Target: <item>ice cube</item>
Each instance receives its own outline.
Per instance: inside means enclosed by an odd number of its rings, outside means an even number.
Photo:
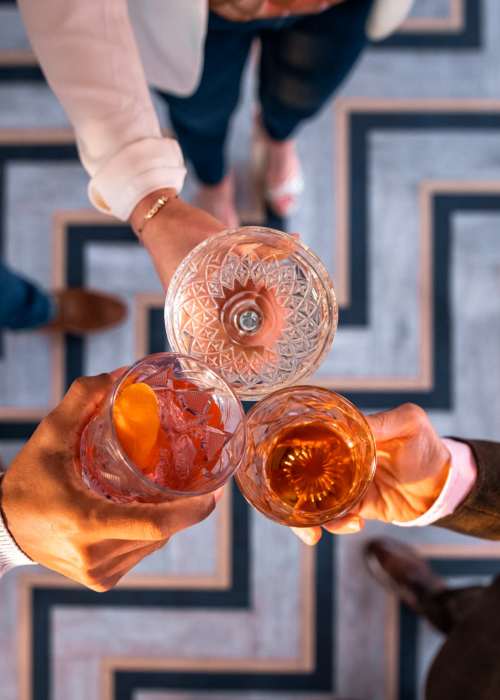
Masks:
[[[185,481],[189,478],[197,457],[197,450],[190,436],[186,433],[178,435],[172,434],[171,438],[172,442],[173,472],[175,472],[175,476],[182,481]]]
[[[212,427],[206,427],[205,436],[202,444],[208,461],[213,462],[219,459],[221,451],[232,435],[231,434]]]

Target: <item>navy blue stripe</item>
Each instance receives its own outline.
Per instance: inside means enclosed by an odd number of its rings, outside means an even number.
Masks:
[[[243,690],[314,692],[334,692],[335,686],[333,657],[334,653],[334,641],[333,632],[335,625],[333,620],[335,597],[333,549],[335,541],[331,538],[324,537],[316,549],[317,572],[316,577],[316,634],[315,643],[316,665],[313,673],[248,673],[216,672],[212,673],[147,671],[116,671],[114,675],[114,700],[133,700],[137,691],[152,690],[230,691]],[[274,572],[274,576],[279,576],[282,572]]]
[[[483,11],[482,0],[464,0],[465,6],[464,26],[460,31],[446,32],[397,32],[384,41],[371,44],[372,48],[377,50],[392,49],[403,49],[416,50],[421,49],[444,50],[462,50],[481,49],[483,42]]]

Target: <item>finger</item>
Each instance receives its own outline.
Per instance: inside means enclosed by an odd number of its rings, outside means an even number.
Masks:
[[[223,497],[225,493],[225,486],[223,486],[214,491],[213,494],[215,504],[218,504],[219,502]]]
[[[123,376],[126,373],[130,367],[128,366],[121,366],[121,367],[114,370],[110,372],[110,375],[114,383],[117,383]]]
[[[115,565],[110,571],[103,572],[103,578],[94,578],[85,585],[93,590],[97,592],[105,592],[110,590],[142,560],[162,547],[164,543],[159,544],[157,543],[137,551],[136,555],[128,558],[124,558],[122,562]]]
[[[87,377],[81,377],[74,381],[60,404],[49,415],[48,419],[57,423],[59,430],[73,431],[87,423],[111,390],[113,385],[113,379],[110,374],[102,374],[97,376]]]
[[[78,450],[81,433],[112,389],[113,383],[110,374],[102,374],[94,377],[83,377],[75,380],[61,402],[40,424],[34,434],[37,438],[36,443],[39,448],[45,448],[52,454],[56,445],[62,454],[70,453],[73,457]]]
[[[364,519],[358,516],[347,516],[344,518],[339,518],[323,525],[324,529],[330,533],[340,535],[354,534],[360,532],[364,526]]]
[[[97,562],[111,558],[120,557],[140,549],[142,547],[154,546],[151,541],[142,540],[124,540],[115,538],[113,539],[106,539],[95,543],[87,547],[88,558],[92,561]],[[166,539],[153,544],[159,547],[163,546],[168,540]]]
[[[182,530],[199,523],[211,514],[215,507],[215,499],[212,493],[207,495],[180,499],[165,503],[151,504],[115,504],[99,499],[99,504],[95,506],[94,516],[97,520],[96,526],[100,526],[105,537],[111,539],[154,541],[162,540]]]
[[[86,572],[89,582],[102,582],[119,574],[123,575],[134,567],[147,556],[155,552],[166,544],[167,540],[155,543],[150,543],[138,547],[126,553],[104,560],[97,565]]]
[[[426,421],[426,414],[421,408],[414,404],[406,403],[394,409],[366,416],[368,422],[377,442],[388,441],[406,435],[415,429],[415,425],[424,418]]]
[[[311,527],[307,528],[291,527],[292,532],[304,543],[310,546],[313,546],[317,544],[321,538],[322,534],[320,527]]]

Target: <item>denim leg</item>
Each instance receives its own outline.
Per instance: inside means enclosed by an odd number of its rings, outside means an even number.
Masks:
[[[367,43],[365,28],[373,0],[349,0],[318,14],[304,16],[289,26],[277,31],[272,29],[262,31],[260,35],[262,45],[259,94],[262,111],[262,119],[268,135],[277,140],[284,140],[290,137],[301,122],[315,115],[338,88],[353,67]]]
[[[9,329],[26,329],[44,325],[51,319],[54,313],[54,307],[49,295],[32,283],[12,271],[0,262],[0,328]]]
[[[231,117],[239,101],[241,78],[255,33],[246,23],[230,22],[211,14],[204,52],[204,66],[201,80],[197,89],[190,97],[180,97],[161,92],[159,93],[168,105],[171,122],[185,157],[193,166],[199,180],[205,184],[212,185],[219,183],[226,173],[225,154],[225,145]]]

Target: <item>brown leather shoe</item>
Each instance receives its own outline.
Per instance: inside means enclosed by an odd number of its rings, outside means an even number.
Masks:
[[[68,288],[60,291],[54,292],[53,297],[57,309],[55,318],[42,328],[54,332],[59,332],[79,335],[107,329],[123,321],[127,314],[127,306],[117,297],[99,292],[78,288]]]
[[[412,548],[395,539],[389,538],[372,539],[365,545],[364,552],[365,563],[373,577],[384,587],[396,593],[402,601],[417,613],[422,614],[427,610],[428,601],[436,594],[446,590],[446,584],[441,578],[434,574],[427,562]]]

